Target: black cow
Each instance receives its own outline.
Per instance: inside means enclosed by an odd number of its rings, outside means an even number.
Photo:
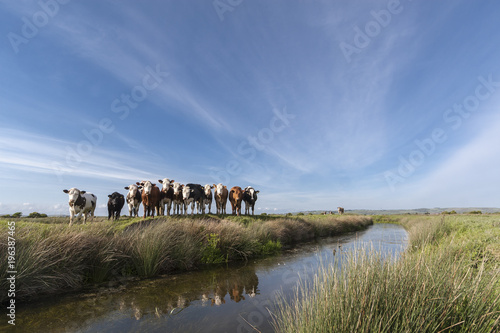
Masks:
[[[107,196],[109,197],[108,204],[108,220],[112,218],[113,216],[113,220],[118,220],[120,216],[120,214],[125,202],[125,199],[123,195],[117,192],[115,192],[110,195]]]
[[[187,213],[187,207],[191,202],[191,214],[194,214],[195,203],[197,207],[198,213],[202,212],[205,215],[205,207],[203,203],[205,198],[204,189],[201,185],[197,184],[186,184],[183,188],[182,192],[183,198],[185,205],[185,216]]]
[[[245,191],[244,195],[243,200],[245,203],[245,216],[249,214],[250,207],[252,210],[252,215],[254,215],[254,209],[255,203],[257,200],[257,193],[261,192],[259,191],[255,191],[254,188],[249,186],[250,187],[246,187],[244,191]]]

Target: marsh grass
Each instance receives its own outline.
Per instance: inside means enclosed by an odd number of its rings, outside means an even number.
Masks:
[[[285,218],[278,216],[220,216],[212,215],[195,217],[163,217],[152,219],[124,218],[112,223],[101,217],[84,225],[80,223],[69,226],[67,218],[41,218],[36,221],[19,219],[16,223],[16,282],[17,286],[16,299],[20,301],[32,299],[42,295],[78,290],[95,286],[107,281],[118,281],[125,277],[151,277],[176,271],[190,270],[208,264],[238,260],[246,260],[253,257],[278,253],[284,247],[316,238],[365,228],[373,222],[367,217],[332,218],[328,219],[311,217],[303,218]],[[0,222],[0,257],[7,258],[7,221]],[[7,286],[7,262],[3,259],[0,263],[0,288],[5,291]],[[8,293],[1,293],[0,302],[5,302]]]
[[[295,295],[290,301],[281,297],[274,312],[274,324],[277,331],[284,332],[500,332],[500,295],[498,282],[500,278],[499,261],[486,250],[490,244],[499,244],[500,231],[490,228],[490,221],[468,220],[464,217],[454,217],[450,221],[438,217],[422,218],[401,218],[399,222],[406,227],[410,234],[410,247],[399,260],[383,260],[381,255],[372,251],[352,253],[344,259],[340,270],[338,265],[324,265],[311,283],[301,282]],[[469,253],[468,246],[477,241],[482,245],[482,256],[480,260],[474,259]]]

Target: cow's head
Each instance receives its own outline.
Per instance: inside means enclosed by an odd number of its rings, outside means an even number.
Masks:
[[[243,190],[239,187],[234,187],[232,188],[233,194],[233,199],[235,199],[237,203],[239,203],[243,200],[245,192],[244,190]]]
[[[215,193],[220,196],[221,194],[222,196],[222,192],[224,188],[228,188],[225,186],[221,183],[220,183],[216,185],[214,184],[213,183],[213,188],[215,188]]]
[[[178,182],[174,182],[172,186],[173,186],[174,193],[175,195],[179,195],[181,193],[183,189],[183,185],[182,185]]]
[[[85,194],[87,192],[85,191],[81,191],[76,188],[72,188],[69,190],[63,190],[63,192],[68,194],[69,198],[69,204],[70,206],[74,206],[76,201],[77,201],[81,194]]]
[[[245,192],[249,195],[251,199],[256,200],[257,200],[257,193],[261,192],[260,191],[256,191],[253,187],[249,186],[245,188]]]
[[[204,192],[206,196],[210,196],[211,194],[211,189],[214,188],[214,187],[208,184],[207,183],[204,187]]]
[[[167,178],[162,179],[164,180],[158,180],[158,182],[162,184],[162,188],[165,192],[166,191],[171,187],[174,182],[174,180],[170,180]]]
[[[121,194],[117,192],[111,193],[113,194],[108,195],[109,199],[109,203],[110,203],[113,205],[117,205],[124,200],[124,196]]]
[[[123,188],[127,190],[128,190],[128,196],[133,198],[134,197],[136,196],[139,189],[138,185],[134,184],[132,184]]]
[[[151,183],[151,181],[143,181],[140,183],[136,183],[141,186],[140,188],[142,187],[144,193],[149,195],[150,194],[151,194],[152,189],[156,184]]]
[[[185,200],[189,199],[190,194],[195,191],[188,186],[184,186],[182,189],[182,192],[183,200]]]

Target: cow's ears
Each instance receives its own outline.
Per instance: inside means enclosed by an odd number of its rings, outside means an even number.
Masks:
[[[141,183],[137,182],[136,183],[137,185],[141,185]]]
[[[85,191],[80,191],[80,194],[85,194],[87,192]]]
[[[142,189],[143,188],[141,184],[140,186],[139,184],[138,189]]]
[[[152,184],[152,186],[156,186],[156,184]]]
[[[64,193],[68,193],[70,192],[66,189],[64,189],[63,191]]]
[[[258,190],[256,191],[255,192],[255,193],[259,193],[261,191]]]
[[[163,183],[163,181],[162,180],[158,180],[159,183]],[[154,185],[153,184],[153,186],[154,186]]]
[[[124,187],[124,189],[129,190],[129,187]]]
[[[224,186],[225,189],[227,189],[227,186]]]
[[[113,197],[111,196],[113,195],[108,195],[109,198]]]
[[[216,187],[216,184],[213,184],[213,187]]]
[[[175,181],[176,180],[171,180],[170,182],[172,185]]]
[[[210,186],[211,190],[212,189],[216,186]]]

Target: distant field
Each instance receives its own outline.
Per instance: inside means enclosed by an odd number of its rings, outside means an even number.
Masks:
[[[69,217],[24,218],[0,220],[0,257],[7,258],[9,222],[15,221],[16,281],[16,298],[20,301],[43,295],[95,287],[104,282],[118,282],[133,277],[150,277],[172,272],[190,270],[204,265],[239,260],[246,260],[253,257],[269,255],[280,252],[282,248],[320,237],[331,236],[363,229],[374,223],[369,216],[323,216],[289,217],[268,215],[262,216],[235,216],[195,215],[186,217],[132,218],[122,218],[118,221],[109,221],[104,217],[98,217],[84,225],[80,222],[69,225]],[[2,260],[0,264],[0,286],[4,291],[7,286],[8,261]],[[0,302],[5,302],[7,294],[0,294]]]

